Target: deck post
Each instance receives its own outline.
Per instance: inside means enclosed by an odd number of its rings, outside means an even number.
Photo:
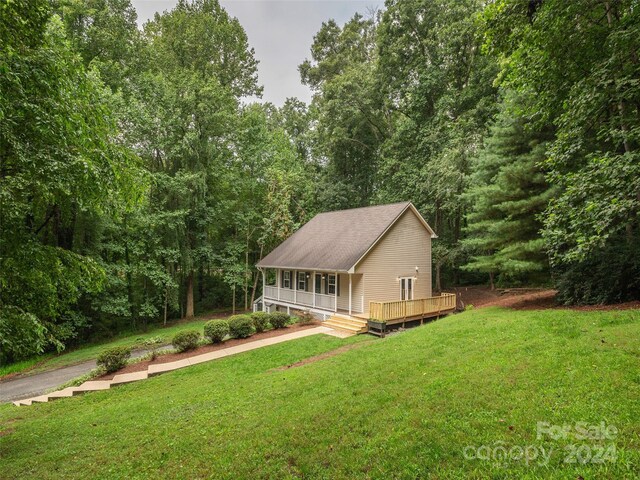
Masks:
[[[338,272],[335,272],[335,276],[334,295],[334,312],[337,312],[337,306],[338,288],[339,281],[338,278]]]
[[[349,273],[349,313],[350,317],[352,313],[352,275],[353,274]]]

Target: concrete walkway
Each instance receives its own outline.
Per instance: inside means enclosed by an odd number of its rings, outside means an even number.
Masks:
[[[31,375],[16,377],[0,382],[0,403],[10,402],[17,399],[40,395],[55,388],[92,371],[96,366],[96,359],[70,366]],[[137,349],[132,351],[131,358],[139,358],[151,352],[147,349]],[[159,352],[172,349],[170,345],[156,349]]]
[[[77,387],[70,387],[51,393],[18,400],[13,402],[15,406],[28,406],[35,402],[47,402],[54,399],[73,396],[90,391],[105,390],[115,385],[142,380],[152,376],[190,366],[263,347],[318,334],[326,334],[334,336],[342,336],[333,329],[322,326],[246,343],[232,347],[222,349],[172,362],[150,365],[146,371],[116,375],[112,380],[94,381],[88,381]]]

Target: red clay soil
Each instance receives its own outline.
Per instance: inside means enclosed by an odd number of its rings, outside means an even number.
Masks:
[[[557,291],[549,289],[497,289],[492,291],[488,287],[480,286],[462,287],[454,289],[465,306],[472,305],[477,308],[496,306],[520,310],[563,309],[568,309],[578,311],[600,311],[617,310],[640,309],[640,301],[636,301],[617,304],[607,305],[566,306],[557,304],[555,300]]]
[[[205,345],[191,351],[180,353],[171,353],[160,355],[154,360],[147,360],[133,363],[116,372],[104,375],[94,380],[110,380],[116,375],[131,373],[147,370],[148,366],[158,364],[167,363],[219,350],[236,346],[255,341],[279,336],[319,326],[320,322],[313,322],[304,325],[298,324],[294,324],[282,329],[275,329],[252,335],[251,337],[243,339],[230,339],[218,344],[213,344]]]

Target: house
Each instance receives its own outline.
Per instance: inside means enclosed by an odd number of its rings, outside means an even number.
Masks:
[[[411,202],[398,203],[322,213],[316,216],[256,264],[263,274],[264,292],[256,304],[265,311],[282,310],[307,310],[333,327],[354,332],[366,331],[367,319],[372,318],[390,323],[426,318],[451,311],[455,308],[455,295],[432,297],[431,240],[438,237]]]

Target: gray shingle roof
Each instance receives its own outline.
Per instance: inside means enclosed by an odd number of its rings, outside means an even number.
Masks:
[[[276,268],[311,269],[338,271],[348,271],[398,218],[407,208],[412,207],[409,202],[398,203],[322,213],[317,215],[260,261],[257,267]],[[425,222],[426,228],[434,235],[432,231]]]

